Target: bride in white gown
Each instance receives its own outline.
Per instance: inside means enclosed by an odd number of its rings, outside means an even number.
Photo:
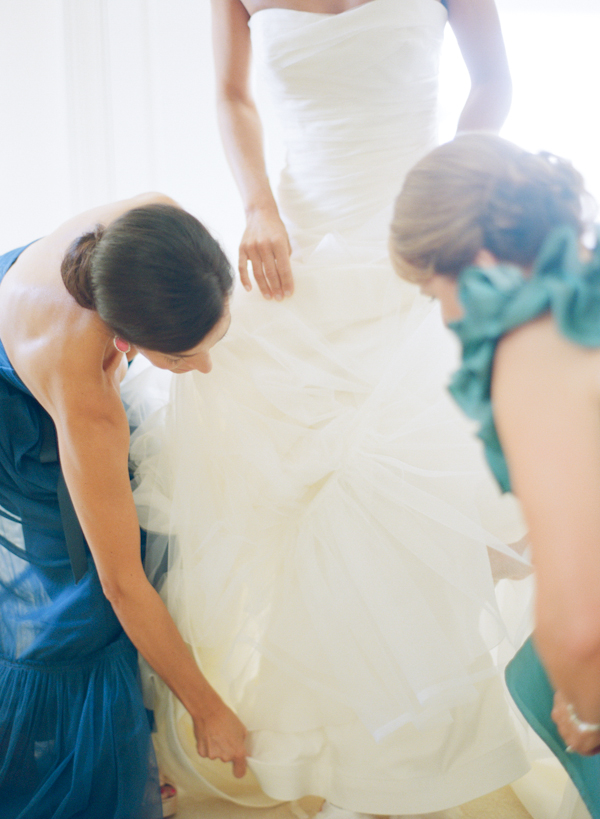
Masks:
[[[137,466],[137,503],[143,525],[149,529],[148,565],[182,634],[208,679],[248,727],[249,765],[256,779],[233,780],[226,764],[198,757],[189,718],[180,703],[156,681],[157,750],[162,768],[186,793],[219,793],[243,804],[258,805],[314,794],[348,810],[379,814],[423,814],[460,804],[515,780],[527,768],[489,651],[503,639],[487,546],[506,556],[523,533],[510,500],[500,500],[470,430],[445,395],[445,384],[456,355],[435,307],[393,274],[386,252],[391,205],[407,169],[435,143],[438,56],[448,12],[438,0],[377,0],[334,14],[320,12],[326,0],[313,0],[307,9],[261,8],[249,18],[253,56],[281,117],[287,156],[269,228],[276,238],[252,243],[246,234],[242,264],[251,259],[259,289],[234,294],[230,333],[214,351],[212,372],[174,378],[169,406],[139,429],[132,454]],[[236,33],[250,16],[238,0],[214,0],[218,72],[225,86],[228,71],[246,72],[251,40]],[[237,176],[247,204],[263,185],[264,169],[255,165],[261,149],[255,109],[249,105],[235,123],[223,114],[226,139],[238,145]],[[493,4],[454,0],[458,10],[469,5],[483,7],[489,37],[479,48],[497,48]],[[495,127],[504,112],[492,111],[477,123],[478,107],[471,98],[464,124]],[[293,251],[289,275],[287,236]]]

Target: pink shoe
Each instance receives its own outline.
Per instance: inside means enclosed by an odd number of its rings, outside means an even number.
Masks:
[[[165,782],[160,787],[162,806],[163,819],[166,819],[175,815],[177,810],[177,792],[174,786]]]

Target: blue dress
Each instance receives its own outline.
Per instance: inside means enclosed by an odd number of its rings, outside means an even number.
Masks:
[[[547,239],[539,255],[531,275],[524,277],[519,268],[503,265],[488,269],[473,267],[463,270],[458,281],[458,294],[465,311],[462,319],[450,325],[462,342],[462,365],[452,379],[450,391],[464,412],[479,423],[479,436],[483,443],[488,462],[501,488],[507,492],[510,488],[510,474],[495,427],[491,397],[492,368],[497,344],[505,334],[543,314],[551,314],[560,333],[575,343],[588,348],[600,348],[600,228],[593,257],[585,262],[580,260],[577,236],[571,228],[556,229]],[[600,819],[600,756],[587,757],[568,753],[551,717],[554,692],[530,638],[511,661],[506,672],[507,683],[513,699],[529,723],[560,760],[578,789],[593,819]]]
[[[58,460],[54,424],[17,375],[0,343],[0,816],[5,819],[161,819],[162,813],[157,773],[148,720],[138,680],[137,653],[103,593],[93,559],[85,543],[65,489]],[[0,256],[1,279],[24,248]]]

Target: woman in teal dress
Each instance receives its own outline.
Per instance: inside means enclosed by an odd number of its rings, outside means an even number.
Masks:
[[[595,819],[600,816],[600,697],[600,305],[600,233],[583,219],[587,197],[581,176],[567,162],[547,154],[532,154],[496,136],[468,133],[435,150],[420,161],[408,175],[396,203],[390,246],[396,269],[402,277],[418,284],[422,292],[440,300],[443,317],[462,343],[462,363],[449,388],[464,412],[477,421],[489,464],[503,490],[512,489],[519,498],[529,527],[536,578],[535,633],[507,669],[509,688],[527,719],[565,765]]]
[[[137,649],[191,711],[199,754],[234,762],[234,772],[241,776],[245,769],[244,727],[206,682],[142,568],[139,529],[128,473],[129,426],[118,388],[133,354],[140,351],[156,366],[176,372],[211,369],[210,351],[229,325],[228,296],[232,283],[230,266],[216,242],[196,219],[162,195],[151,194],[97,208],[74,217],[48,236],[0,257],[0,812],[2,819],[162,819],[161,798],[149,727],[138,680]]]

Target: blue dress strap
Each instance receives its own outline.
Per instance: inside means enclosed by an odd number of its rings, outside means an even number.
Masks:
[[[58,464],[57,494],[62,524],[69,558],[75,581],[79,582],[87,570],[88,564],[85,541],[60,465],[56,428],[50,416],[42,407],[38,406],[41,440],[39,459],[41,464]],[[35,242],[31,242],[0,256],[0,281],[26,248]],[[31,395],[10,364],[2,343],[0,341],[0,359],[12,383]],[[4,543],[11,551],[15,552],[10,543]]]
[[[40,460],[41,464],[50,463],[58,463],[59,469],[57,485],[57,495],[61,520],[64,532],[66,546],[75,582],[78,583],[87,571],[88,565],[85,540],[81,526],[73,505],[60,465],[56,429],[51,417],[46,412],[41,412],[41,425],[42,439],[40,451]]]

